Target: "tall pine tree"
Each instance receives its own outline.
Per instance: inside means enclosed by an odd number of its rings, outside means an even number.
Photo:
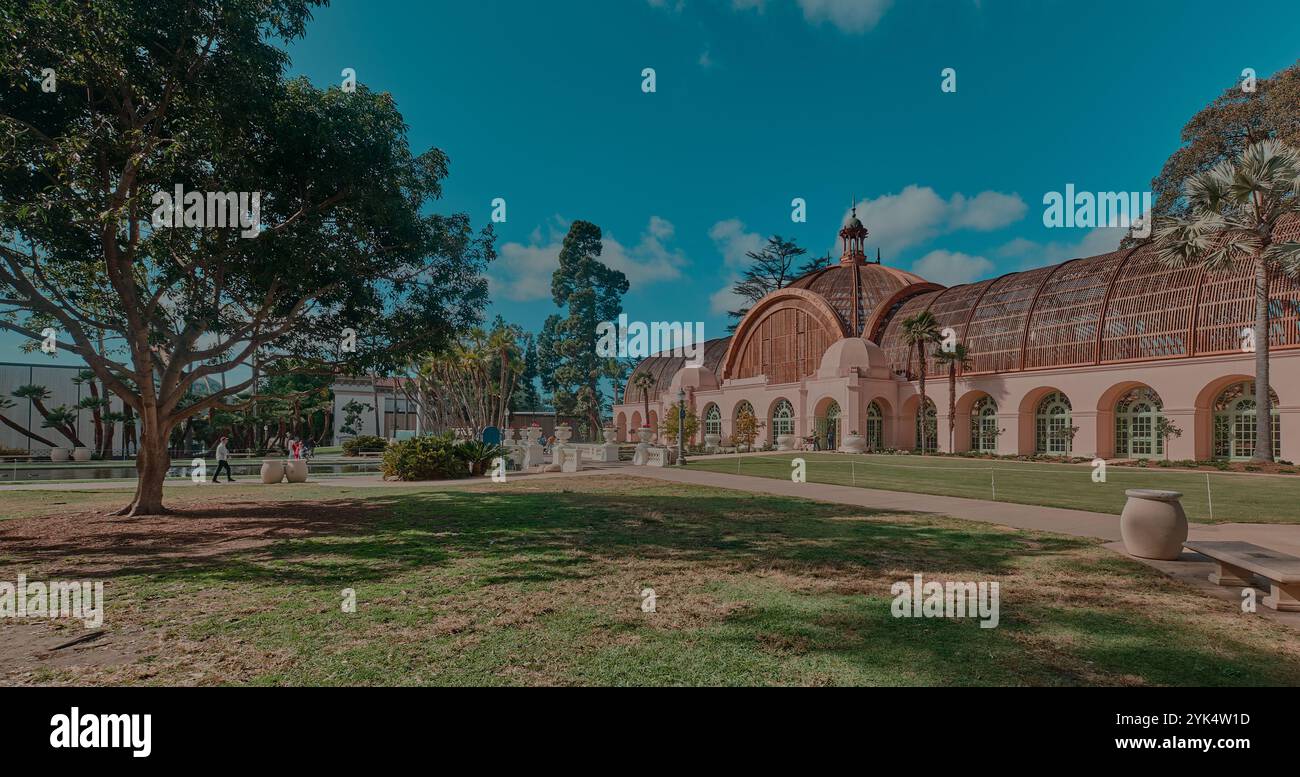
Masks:
[[[593,432],[601,427],[606,400],[601,382],[617,377],[618,367],[615,358],[598,356],[596,348],[598,323],[616,320],[621,312],[621,299],[630,286],[624,274],[608,267],[599,260],[602,249],[602,233],[597,225],[581,220],[573,223],[564,240],[559,256],[559,264],[552,277],[552,298],[563,313],[548,316],[539,339],[539,365],[544,388],[551,392],[553,404],[558,415],[571,415],[585,418]]]

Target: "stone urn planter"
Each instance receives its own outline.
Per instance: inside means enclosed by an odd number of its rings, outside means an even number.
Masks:
[[[513,428],[507,427],[503,432],[501,444],[507,448],[512,448],[517,444],[516,437],[517,430]]]
[[[73,460],[80,462],[90,461],[92,457],[92,453],[89,447],[80,446],[73,449],[72,454]]]
[[[712,453],[716,451],[721,442],[721,434],[706,434],[704,437],[706,451]]]
[[[1188,523],[1180,501],[1182,494],[1178,492],[1153,489],[1127,489],[1127,501],[1120,518],[1121,535],[1127,552],[1136,557],[1163,560],[1177,560],[1188,535]]]
[[[306,482],[308,477],[308,469],[306,460],[298,459],[291,459],[285,462],[284,471],[289,483],[299,483]]]
[[[795,435],[784,435],[778,435],[776,439],[777,443],[777,450],[782,451],[790,451],[794,449],[796,439]]]
[[[845,436],[841,442],[840,450],[845,452],[854,453],[865,453],[866,439],[859,434],[851,432]]]
[[[636,447],[633,458],[633,464],[639,466],[645,466],[648,462],[650,445],[650,441],[653,435],[653,430],[648,426],[642,426],[637,431],[639,442]]]
[[[567,424],[559,424],[555,430],[555,436],[559,445],[565,445],[572,436],[572,428]]]
[[[602,429],[603,440],[605,444],[611,444],[616,442],[617,430],[613,427],[606,427]]]
[[[261,468],[261,481],[265,484],[276,484],[281,482],[285,476],[285,461],[278,459],[265,459]]]
[[[525,431],[526,440],[531,443],[535,443],[540,439],[542,431],[539,425],[534,425],[527,428]]]
[[[60,447],[50,448],[50,459],[54,462],[59,462],[68,461],[70,457],[70,451],[68,448]]]

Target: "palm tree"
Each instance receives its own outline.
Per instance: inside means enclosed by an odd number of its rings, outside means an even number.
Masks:
[[[927,310],[903,320],[901,334],[904,342],[910,346],[916,346],[918,357],[918,383],[920,398],[918,409],[918,425],[921,430],[920,439],[920,452],[923,456],[926,452],[925,444],[928,435],[925,429],[925,414],[928,403],[926,392],[926,344],[940,340],[940,336],[937,319]]]
[[[1300,242],[1277,242],[1273,231],[1285,216],[1300,213],[1300,152],[1278,141],[1270,140],[1250,144],[1236,161],[1224,160],[1209,170],[1189,177],[1183,188],[1190,208],[1187,218],[1162,219],[1154,228],[1157,256],[1169,266],[1178,267],[1200,262],[1209,271],[1230,267],[1239,261],[1250,261],[1254,276],[1255,319],[1254,324],[1256,439],[1252,461],[1273,461],[1269,368],[1269,289],[1271,276],[1280,270],[1293,274],[1300,270]]]
[[[948,377],[949,399],[949,452],[955,452],[956,395],[956,378],[958,370],[968,369],[971,365],[971,358],[967,346],[963,343],[957,342],[951,350],[940,348],[934,355],[937,361],[947,365]]]
[[[649,407],[648,400],[649,392],[656,382],[653,377],[649,372],[640,371],[632,378],[632,383],[635,388],[639,389],[642,395],[644,404],[643,426],[649,427]]]
[[[29,438],[45,445],[51,448],[59,447],[57,444],[41,436],[36,434],[20,424],[7,417],[3,412],[13,408],[17,405],[13,401],[5,397],[0,397],[0,422],[12,429]]]
[[[102,411],[108,407],[107,397],[101,402],[98,386],[94,379],[94,373],[90,370],[80,370],[72,380],[73,384],[78,386],[85,385],[89,388],[90,397],[82,399],[78,406],[79,408],[92,410],[95,450],[100,451],[103,446],[104,429],[102,418]]]
[[[68,423],[68,414],[65,408],[56,408],[52,411],[44,405],[44,400],[49,399],[51,395],[50,391],[44,386],[33,384],[27,384],[19,387],[12,392],[14,397],[28,399],[45,421],[41,426],[54,429],[73,443],[74,447],[82,447],[83,444],[77,435],[75,425],[75,415]]]
[[[102,413],[103,422],[105,427],[103,445],[100,454],[100,458],[106,460],[112,458],[113,450],[113,444],[114,428],[117,423],[125,423],[127,419],[127,415],[123,412],[110,411]]]

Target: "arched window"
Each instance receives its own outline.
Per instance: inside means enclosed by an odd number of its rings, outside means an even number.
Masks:
[[[1255,383],[1251,381],[1234,384],[1221,393],[1214,405],[1214,457],[1219,459],[1240,460],[1249,459],[1253,454],[1257,438],[1255,388]],[[1274,457],[1280,457],[1281,430],[1278,415],[1276,393],[1270,388],[1271,428]]]
[[[742,401],[738,403],[735,409],[733,419],[739,417],[743,414],[747,414],[750,416],[755,416],[752,405],[747,401],[742,400]]]
[[[1144,458],[1163,455],[1164,440],[1157,435],[1158,422],[1162,415],[1163,403],[1158,394],[1148,387],[1138,387],[1126,393],[1117,401],[1115,409],[1115,423],[1116,455],[1123,458]]]
[[[710,403],[705,410],[704,417],[704,434],[710,434],[721,435],[722,423],[720,410],[716,404]]]
[[[773,440],[782,435],[794,435],[794,417],[792,405],[786,399],[780,399],[774,407],[771,422]]]
[[[999,431],[997,414],[998,410],[997,403],[992,397],[984,396],[975,402],[971,411],[971,450],[978,452],[996,453]]]
[[[1053,392],[1041,400],[1037,408],[1035,421],[1036,443],[1035,451],[1039,453],[1061,455],[1070,453],[1073,433],[1077,430],[1072,425],[1071,404],[1067,396],[1060,392]]]
[[[878,403],[873,401],[869,404],[867,409],[866,438],[868,450],[878,451],[883,449],[883,413]]]
[[[932,400],[927,396],[924,414],[918,413],[916,417],[915,430],[915,447],[926,452],[933,452],[937,450],[937,410]],[[922,433],[923,429],[925,433],[925,443],[922,447]]]
[[[823,415],[815,418],[815,433],[818,439],[820,447],[824,449],[830,449],[840,444],[841,440],[840,418],[841,414],[841,409],[837,402],[832,399],[826,407]]]

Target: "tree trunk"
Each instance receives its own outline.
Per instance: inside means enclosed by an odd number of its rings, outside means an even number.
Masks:
[[[102,409],[97,403],[92,410],[92,417],[94,429],[94,434],[95,450],[98,452],[102,451],[104,435],[104,427],[102,415]],[[98,403],[100,396],[98,388],[93,379],[87,382],[91,397]]]
[[[918,378],[920,399],[917,411],[917,431],[919,438],[920,455],[925,455],[927,436],[925,413],[927,407],[926,384],[926,371],[924,341],[917,343],[918,357]]]
[[[1272,439],[1272,424],[1270,394],[1269,355],[1269,268],[1261,255],[1255,259],[1255,300],[1256,304],[1255,321],[1256,445],[1252,461],[1269,462],[1274,461]]]
[[[123,411],[125,418],[123,423],[122,440],[122,446],[123,458],[125,459],[131,444],[136,444],[136,451],[138,454],[138,443],[136,443],[136,431],[134,411],[130,404],[123,403]]]
[[[58,432],[73,443],[74,447],[84,447],[82,442],[76,432],[75,426],[71,426],[64,424],[58,424],[50,421],[49,411],[44,405],[42,401],[34,397],[30,399],[37,411],[49,425],[49,428],[53,429]]]
[[[956,362],[949,363],[949,388],[950,392],[949,401],[949,435],[950,439],[949,454],[955,453],[955,412],[956,400],[955,396],[956,384]]]
[[[168,443],[172,429],[163,427],[159,422],[155,410],[141,413],[141,432],[137,447],[136,463],[137,471],[137,487],[131,503],[115,514],[131,517],[169,513],[162,505],[163,487],[170,462]]]
[[[5,416],[0,415],[0,422],[31,439],[53,448],[59,446],[55,443],[28,430]]]

